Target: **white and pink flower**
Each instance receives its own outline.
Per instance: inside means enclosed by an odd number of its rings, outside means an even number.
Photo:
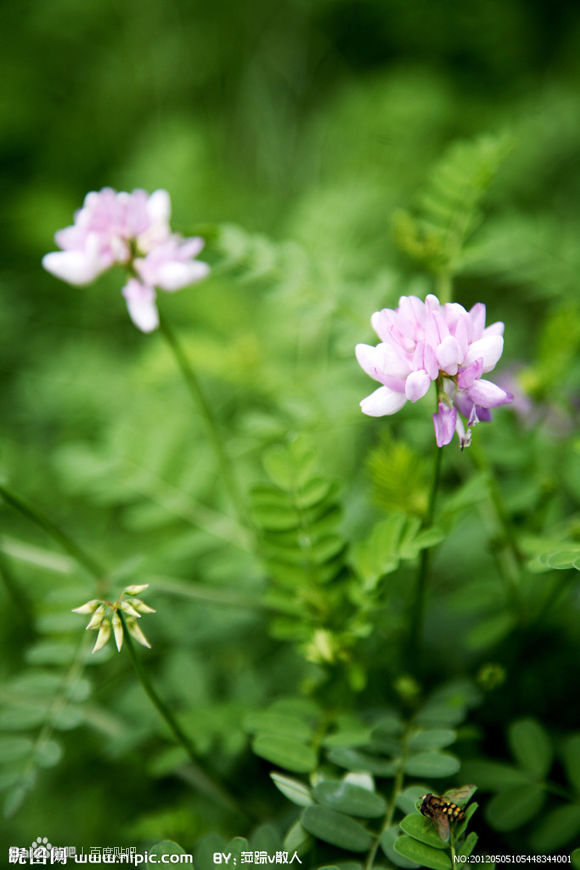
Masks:
[[[131,275],[123,291],[131,318],[137,327],[146,333],[158,328],[159,320],[156,304],[156,289],[175,291],[199,280],[209,273],[209,265],[195,259],[204,246],[201,238],[184,239],[170,230],[169,222],[171,207],[169,194],[164,190],[158,190],[150,195],[138,189],[131,193],[117,192],[110,188],[104,188],[100,191],[87,194],[82,208],[75,213],[73,225],[57,232],[55,239],[61,250],[45,255],[42,262],[45,269],[70,284],[79,285],[90,283],[116,263],[127,267]]]
[[[438,410],[433,416],[437,445],[441,447],[449,443],[456,431],[462,447],[470,443],[471,429],[477,422],[492,419],[489,409],[511,401],[511,395],[481,375],[493,370],[503,351],[503,324],[499,321],[485,328],[486,307],[478,302],[469,312],[459,303],[441,304],[435,295],[428,295],[424,301],[415,296],[401,297],[397,309],[384,309],[372,315],[371,323],[382,342],[375,346],[360,344],[356,346],[357,360],[365,372],[382,385],[361,402],[361,410],[369,416],[381,416],[396,413],[408,401],[415,402],[426,394],[433,380],[438,384]]]

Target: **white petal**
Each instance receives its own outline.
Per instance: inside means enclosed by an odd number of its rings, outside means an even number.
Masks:
[[[383,385],[361,401],[360,405],[362,412],[370,416],[376,417],[393,414],[402,408],[406,401],[405,394],[396,392]]]
[[[465,357],[464,365],[468,366],[479,359],[483,359],[483,372],[489,372],[494,368],[501,356],[503,351],[503,337],[500,335],[489,334],[470,344]]]
[[[57,277],[73,285],[82,285],[92,282],[104,269],[98,262],[81,251],[50,252],[43,257],[42,264],[45,269]]]
[[[207,276],[210,270],[209,266],[205,263],[201,261],[184,262],[172,261],[159,267],[157,275],[156,285],[160,288],[167,291],[176,291]]]
[[[165,189],[158,189],[149,196],[146,207],[148,216],[152,223],[165,223],[169,221],[171,210],[170,194]]]
[[[405,384],[405,392],[406,398],[413,402],[414,402],[423,397],[428,391],[431,381],[428,374],[423,369],[410,374],[407,378]]]

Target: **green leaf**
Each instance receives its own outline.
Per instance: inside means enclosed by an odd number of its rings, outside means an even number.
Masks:
[[[396,767],[394,762],[389,761],[378,758],[354,749],[339,747],[341,748],[334,748],[328,751],[328,759],[335,764],[349,770],[373,773],[378,776],[393,776],[396,772]]]
[[[292,854],[295,852],[301,854],[308,850],[312,843],[312,838],[302,825],[299,819],[288,831],[283,842],[283,849]]]
[[[399,794],[396,799],[396,805],[404,814],[411,814],[415,811],[418,800],[424,795],[433,791],[429,786],[417,784],[408,787]]]
[[[509,634],[515,628],[516,622],[515,618],[512,614],[504,612],[499,612],[481,621],[473,628],[469,631],[466,637],[466,646],[470,651],[477,652],[495,646]]]
[[[26,659],[29,664],[36,665],[58,665],[56,666],[68,665],[73,661],[79,645],[71,641],[58,640],[60,641],[45,640],[38,643],[31,647],[26,654]]]
[[[396,852],[413,862],[421,868],[429,868],[429,870],[452,870],[450,858],[443,852],[433,848],[408,836],[401,836],[394,842],[394,848]]]
[[[381,835],[380,842],[382,850],[392,863],[399,867],[411,869],[414,868],[419,868],[420,866],[417,862],[407,859],[395,851],[394,845],[400,833],[398,824],[385,829]]]
[[[19,736],[0,736],[0,762],[8,762],[22,758],[26,756],[32,751],[34,744],[31,738]]]
[[[166,855],[182,855],[186,854],[184,849],[179,845],[173,841],[169,840],[165,840],[158,843],[148,850],[149,854],[155,856],[158,860],[155,862],[148,861],[147,866],[148,870],[156,870],[161,862],[159,857]]]
[[[475,832],[471,832],[466,838],[464,842],[459,850],[459,855],[469,857],[472,853],[476,845],[478,840],[478,836]]]
[[[438,835],[432,822],[423,816],[415,812],[404,817],[400,822],[400,826],[403,831],[415,839],[435,849],[447,849],[447,845]]]
[[[19,730],[19,731],[37,727],[44,722],[47,712],[47,706],[26,706],[9,707],[0,713],[0,730],[7,731]]]
[[[552,763],[553,751],[550,739],[546,732],[536,720],[530,719],[522,719],[511,724],[508,731],[508,738],[511,750],[519,765],[533,777],[537,779],[542,779],[547,775]]]
[[[457,735],[456,731],[449,729],[433,729],[418,732],[411,737],[408,743],[408,747],[411,752],[415,752],[423,750],[430,750],[442,748],[452,743],[457,739]]]
[[[422,752],[410,757],[405,764],[405,772],[411,776],[426,777],[443,777],[450,776],[459,771],[461,765],[459,761],[455,756],[448,753],[436,752]]]
[[[251,732],[270,734],[282,737],[288,737],[305,742],[311,737],[313,730],[309,723],[303,717],[271,711],[265,711],[250,714],[246,717],[244,725]]]
[[[580,870],[580,848],[576,848],[571,855],[571,859],[572,865],[576,870]]]
[[[461,837],[467,828],[470,820],[478,808],[479,804],[475,802],[467,807],[465,811],[465,816],[463,820],[456,828],[456,836],[457,838]]]
[[[271,773],[270,776],[278,789],[293,803],[303,807],[311,805],[313,802],[310,789],[300,781],[290,778],[278,773]]]
[[[313,806],[305,809],[302,818],[302,824],[304,828],[317,838],[336,846],[355,852],[367,851],[373,843],[373,837],[363,826],[346,815],[324,807]]]
[[[278,766],[296,773],[309,773],[317,767],[317,756],[314,750],[300,741],[288,737],[265,734],[259,734],[253,741],[253,750],[257,755]]]
[[[569,804],[557,808],[543,816],[537,825],[531,837],[532,847],[539,853],[548,853],[566,845],[580,836],[580,804]]]
[[[567,738],[564,743],[563,748],[563,758],[567,776],[569,780],[574,787],[576,791],[580,793],[580,732]]]
[[[385,800],[379,795],[364,788],[345,781],[323,781],[313,788],[313,795],[316,801],[322,805],[350,815],[366,818],[376,818],[385,814],[387,805]]]
[[[500,791],[517,787],[524,787],[530,784],[530,777],[525,773],[512,765],[503,763],[483,760],[470,760],[463,763],[462,771],[464,778],[477,784],[480,789],[488,791]]]
[[[56,740],[46,740],[36,745],[34,752],[34,760],[39,766],[45,768],[52,767],[58,764],[62,757],[63,753],[62,747]]]
[[[493,828],[502,832],[517,829],[535,817],[540,811],[544,803],[546,795],[543,789],[536,785],[528,785],[505,790],[493,797],[487,806],[486,811],[486,817]]]

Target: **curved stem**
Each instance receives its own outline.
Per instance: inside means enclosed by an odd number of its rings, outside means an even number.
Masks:
[[[419,660],[422,643],[425,600],[426,590],[429,568],[431,549],[426,547],[421,552],[417,576],[415,596],[413,603],[410,624],[409,647],[409,659],[416,664]],[[443,448],[435,447],[433,474],[427,511],[423,525],[427,527],[431,525],[433,520],[436,500],[439,485]]]
[[[437,293],[439,300],[442,305],[451,301],[452,287],[452,279],[448,271],[438,273],[437,284]]]
[[[201,387],[199,380],[176,335],[165,317],[160,316],[160,329],[171,351],[182,374],[187,387],[205,422],[219,468],[230,498],[242,526],[247,527],[247,522],[245,512],[231,464],[224,445],[217,421]]]
[[[246,815],[232,796],[231,797],[223,787],[212,779],[199,765],[194,748],[189,738],[182,729],[173,713],[159,695],[150,680],[136,652],[134,644],[122,612],[118,611],[123,625],[124,641],[137,676],[145,692],[175,738],[187,752],[197,785],[200,790],[229,810],[243,816]]]
[[[108,572],[72,538],[53,522],[36,508],[33,508],[26,502],[5,487],[0,485],[0,495],[7,504],[45,531],[51,537],[79,563],[97,582],[97,590],[104,594],[106,590],[106,576]]]

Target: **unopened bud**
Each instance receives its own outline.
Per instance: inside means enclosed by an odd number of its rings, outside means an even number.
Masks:
[[[105,615],[106,609],[106,605],[102,603],[95,610],[91,619],[87,625],[86,630],[96,629],[100,627]]]
[[[98,636],[92,651],[93,654],[97,652],[104,647],[109,639],[111,632],[111,625],[108,619],[102,622]]]
[[[96,599],[88,601],[84,604],[76,608],[72,609],[72,612],[82,614],[92,614],[97,608],[101,603],[101,601]]]
[[[111,620],[113,629],[116,646],[118,651],[120,652],[122,648],[124,636],[122,621],[117,611],[113,615]]]
[[[138,595],[144,591],[149,587],[149,584],[133,584],[135,585],[130,585],[124,588],[123,592],[129,595]]]
[[[126,624],[128,629],[130,633],[139,643],[148,648],[152,648],[139,626],[136,619],[132,617],[128,617],[126,620]]]

